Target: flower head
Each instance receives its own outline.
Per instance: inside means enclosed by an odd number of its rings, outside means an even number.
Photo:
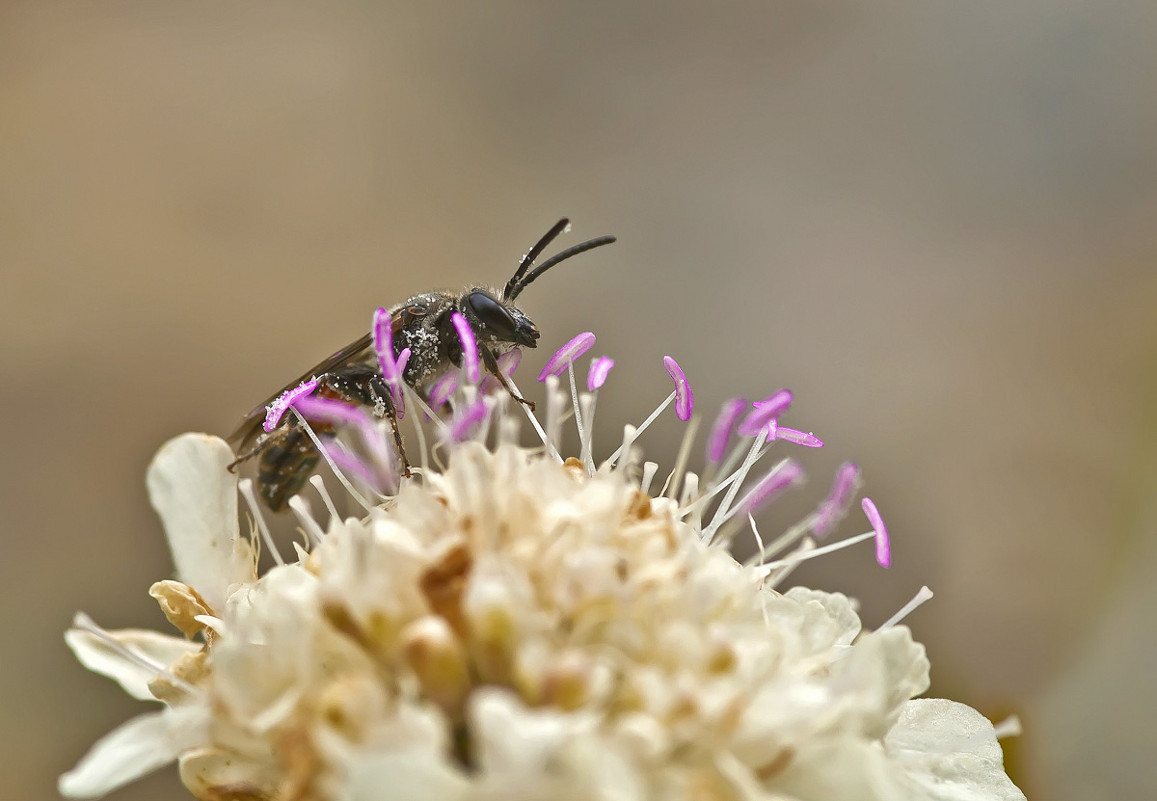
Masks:
[[[673,358],[664,360],[676,389],[605,461],[593,459],[594,391],[606,381],[609,361],[596,362],[586,393],[577,392],[572,365],[594,336],[574,339],[547,374],[547,426],[503,393],[482,394],[467,369],[446,392],[447,416],[411,414],[412,425],[437,428],[436,445],[388,495],[364,477],[381,474],[395,453],[374,450],[334,465],[365,514],[341,518],[320,477],[313,480],[331,514],[319,521],[300,496],[289,503],[307,539],[294,560],[275,553],[277,566],[259,576],[255,557],[260,541],[238,530],[236,478],[224,469],[233,456],[221,439],[188,433],[164,445],[148,471],[149,490],[171,543],[179,580],[158,582],[151,591],[182,636],[106,631],[80,615],[66,639],[83,664],[163,707],[134,719],[104,738],[59,784],[66,796],[95,797],[175,759],[184,784],[200,799],[837,799],[1023,799],[1005,775],[992,725],[973,710],[946,700],[912,700],[928,688],[928,660],[898,618],[864,632],[853,602],[841,594],[780,586],[800,561],[851,543],[874,538],[878,556],[889,554],[880,512],[865,499],[870,532],[817,548],[851,506],[859,471],[843,469],[829,498],[797,525],[765,544],[752,516],[777,495],[802,483],[803,468],[791,458],[756,469],[773,448],[820,442],[810,435],[779,437],[772,415],[734,431],[747,402],[729,404],[711,436],[704,476],[687,469],[687,449],[655,493],[656,464],[641,464],[638,444],[655,415],[674,400],[680,419],[692,415],[691,385]],[[567,400],[556,375],[569,370],[580,457],[562,458],[555,431]],[[373,418],[307,402],[297,411],[304,426],[313,415],[381,439]],[[727,546],[747,526],[757,539],[759,552],[742,564]],[[520,408],[543,441],[538,448],[518,445]],[[277,549],[254,502],[250,506],[266,547]]]

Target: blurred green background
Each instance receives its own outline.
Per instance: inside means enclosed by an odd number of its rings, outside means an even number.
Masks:
[[[805,493],[762,516],[766,533],[821,496],[837,463],[854,457],[894,534],[894,568],[880,571],[865,548],[820,561],[795,575],[801,583],[861,596],[866,624],[880,623],[926,582],[938,595],[909,619],[933,660],[933,692],[974,705],[994,719],[1019,713],[1027,734],[1006,744],[1012,775],[1034,799],[1146,798],[1157,783],[1154,746],[1157,584],[1157,225],[1157,5],[1140,0],[926,3],[807,0],[730,4],[358,3],[8,2],[0,8],[0,378],[5,428],[0,463],[5,558],[1,560],[3,798],[54,799],[56,779],[97,737],[140,710],[113,685],[75,665],[60,636],[78,607],[109,627],[163,625],[146,588],[171,570],[166,547],[144,493],[144,467],[159,443],[186,429],[224,433],[261,397],[366,329],[372,309],[429,288],[505,280],[519,256],[558,216],[570,215],[578,239],[613,232],[620,243],[562,267],[522,296],[549,349],[589,328],[619,363],[599,404],[603,445],[669,391],[660,356],[677,355],[707,415],[726,398],[792,387],[798,400],[785,424],[816,431],[829,445],[804,457],[814,480]],[[172,770],[114,794],[116,801],[179,797]],[[671,423],[644,438],[649,457],[670,461],[679,429]]]

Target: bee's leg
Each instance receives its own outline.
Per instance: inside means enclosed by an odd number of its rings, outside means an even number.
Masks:
[[[320,376],[318,392],[321,396],[335,398],[346,402],[371,407],[376,417],[388,417],[393,431],[395,447],[406,477],[411,477],[411,468],[405,450],[391,393],[377,370],[363,364],[348,364]]]
[[[375,387],[375,391],[380,391],[393,434],[395,448],[402,465],[404,477],[408,478],[412,477],[411,466],[407,456],[401,432],[396,409],[389,389],[379,379],[378,383],[380,387]]]
[[[395,447],[402,464],[403,472],[403,477],[409,478],[412,476],[411,467],[405,449],[403,440],[401,436],[400,429],[396,415],[393,411],[391,405],[391,424],[393,432]]]
[[[491,350],[487,347],[481,347],[480,349],[485,367],[498,380],[511,396],[518,402],[527,406],[531,411],[535,411],[535,403],[526,399],[519,395],[505,374],[499,369],[496,358]]]
[[[369,380],[370,392],[375,401],[380,401],[385,416],[389,418],[394,440],[395,449],[402,465],[404,478],[412,477],[411,466],[406,453],[404,443],[401,434],[397,413],[389,387],[385,384],[380,375],[375,372]]]
[[[249,450],[244,453],[237,456],[226,468],[230,473],[235,473],[237,466],[259,455],[268,448],[272,441],[273,436],[266,436],[260,440]]]

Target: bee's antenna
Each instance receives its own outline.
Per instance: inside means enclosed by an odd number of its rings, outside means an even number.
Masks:
[[[507,283],[502,293],[503,299],[510,299],[514,297],[511,293],[516,288],[525,273],[532,265],[545,248],[569,226],[569,219],[564,217],[555,224],[523,257],[515,273]]]
[[[514,300],[522,290],[550,268],[571,257],[598,247],[616,242],[616,236],[602,236],[576,245],[555,255],[535,268],[519,281],[508,284],[503,294],[505,300]]]

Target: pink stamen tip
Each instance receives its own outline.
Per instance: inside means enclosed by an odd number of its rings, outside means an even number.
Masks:
[[[508,377],[512,376],[522,360],[522,351],[518,348],[514,348],[499,355],[496,360],[499,372]],[[487,394],[499,391],[504,386],[495,376],[488,374],[483,377],[479,390]]]
[[[888,569],[891,563],[891,556],[890,541],[886,527],[876,506],[870,498],[864,497],[861,502],[862,507],[875,533],[876,559],[879,565]]]
[[[286,391],[269,405],[266,417],[262,427],[265,432],[272,432],[278,425],[286,412],[295,402],[313,392],[316,388],[318,383],[317,379],[312,379]]]
[[[396,361],[396,365],[399,378],[398,382],[388,382],[392,400],[396,416],[400,419],[404,418],[405,414],[405,394],[402,387],[402,379],[404,379],[404,372],[411,355],[411,349],[408,346],[401,351]]]
[[[828,495],[817,510],[817,520],[813,528],[813,532],[817,538],[825,538],[835,526],[847,513],[860,482],[860,470],[856,464],[846,461],[837,469],[833,485]]]
[[[497,365],[500,371],[507,376],[512,376],[520,364],[522,359],[523,353],[520,348],[513,348],[498,356],[496,360]]]
[[[479,363],[478,348],[474,332],[465,317],[460,312],[454,311],[451,317],[461,343],[463,357],[466,376],[471,383],[477,384],[481,378]]]
[[[396,384],[401,380],[400,371],[393,352],[392,333],[392,319],[390,314],[385,308],[379,308],[374,312],[372,330],[374,348],[377,354],[382,375],[385,381],[390,384]]]
[[[308,395],[297,399],[291,405],[308,420],[338,425],[345,425],[366,426],[371,425],[370,418],[361,408],[333,399]]]
[[[823,441],[809,432],[803,432],[798,430],[785,427],[776,427],[775,438],[803,446],[813,448],[818,448],[823,446]]]
[[[694,396],[690,385],[683,371],[675,360],[669,356],[663,356],[663,362],[664,366],[674,382],[676,395],[675,406],[676,416],[684,422],[690,419],[694,404]]]
[[[356,475],[371,486],[376,486],[377,482],[373,471],[364,464],[359,458],[330,442],[324,443],[326,456],[340,469],[346,473]]]
[[[793,460],[788,460],[773,468],[766,477],[762,479],[743,501],[742,509],[745,514],[754,514],[756,510],[784,490],[802,481],[804,474],[802,466]]]
[[[707,459],[714,464],[721,461],[725,453],[731,434],[736,422],[747,406],[747,399],[735,398],[725,402],[713,425],[708,442]]]
[[[602,387],[615,364],[614,360],[606,356],[601,356],[592,360],[589,371],[587,381],[588,391],[593,392]]]
[[[458,384],[458,375],[457,371],[450,370],[437,379],[432,388],[429,395],[430,406],[435,409],[445,404],[453,394],[457,388]]]
[[[757,434],[772,421],[779,417],[791,404],[793,396],[790,390],[783,389],[761,401],[757,401],[753,404],[754,408],[747,416],[739,426],[738,431],[741,436],[753,436]]]
[[[579,334],[566,343],[554,354],[540,372],[537,380],[543,383],[549,375],[558,376],[565,372],[570,364],[589,350],[595,343],[595,335],[590,332],[584,332]]]
[[[460,442],[469,437],[486,416],[488,412],[488,408],[483,398],[478,398],[458,415],[450,427],[448,436],[455,442]]]

